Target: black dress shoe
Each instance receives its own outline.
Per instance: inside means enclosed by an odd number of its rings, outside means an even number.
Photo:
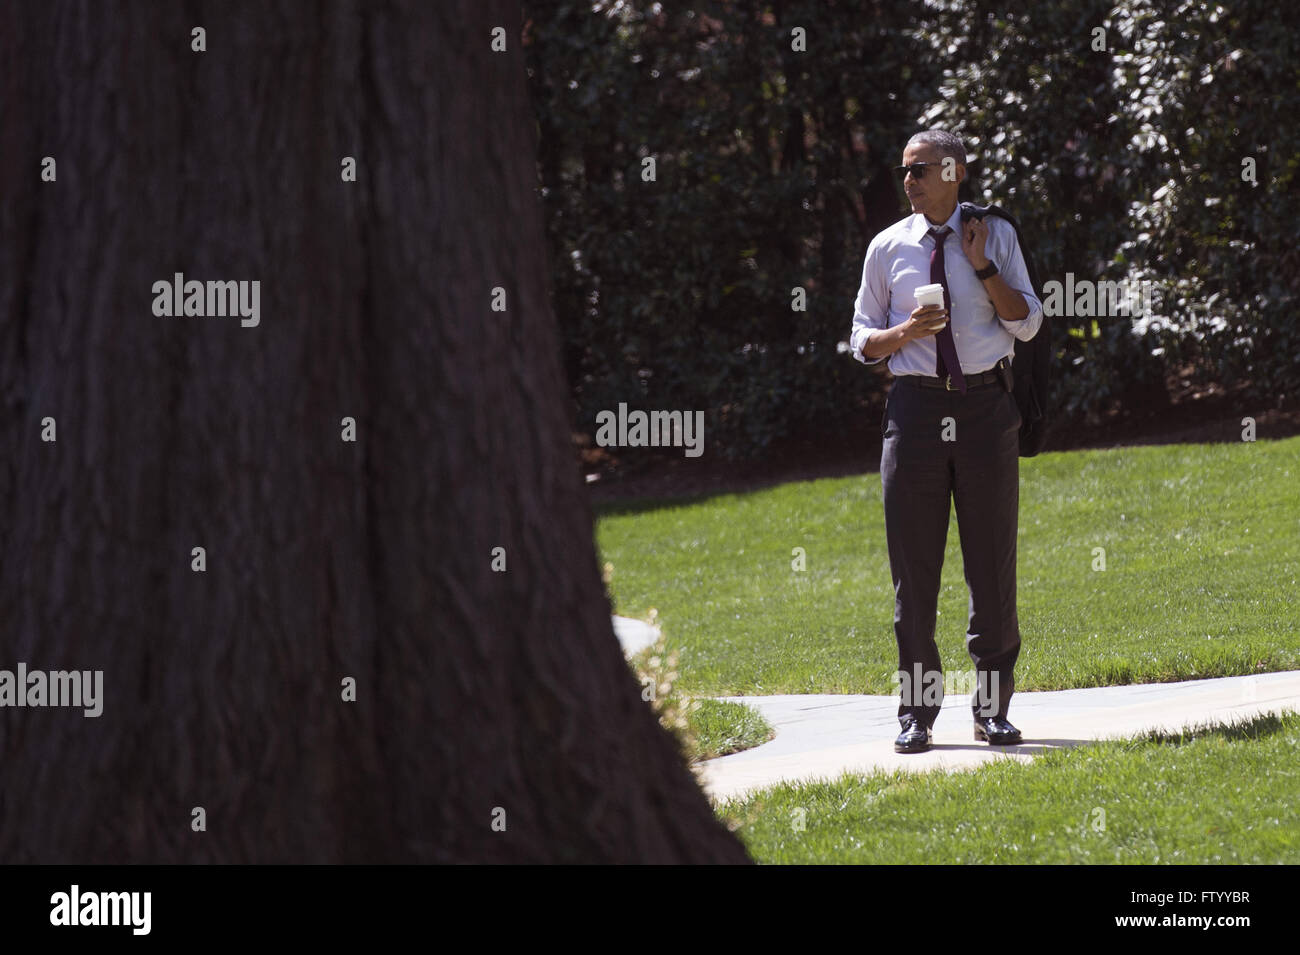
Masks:
[[[974,727],[974,740],[979,741],[986,741],[991,745],[1010,745],[1020,743],[1022,738],[1020,731],[1005,719],[994,717],[976,717]]]
[[[913,753],[926,751],[930,748],[932,736],[930,729],[922,725],[916,717],[905,717],[903,721],[903,729],[901,733],[896,739],[894,745],[895,751],[901,753]]]

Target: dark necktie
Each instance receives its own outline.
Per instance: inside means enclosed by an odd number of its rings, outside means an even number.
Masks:
[[[943,285],[944,293],[944,305],[948,313],[948,323],[935,335],[937,352],[936,373],[942,380],[951,374],[952,383],[961,393],[966,394],[966,385],[961,369],[951,329],[952,323],[951,303],[946,278],[944,259],[944,241],[951,228],[946,226],[939,230],[932,229],[928,232],[935,240],[935,248],[931,254],[931,264],[930,283]]]

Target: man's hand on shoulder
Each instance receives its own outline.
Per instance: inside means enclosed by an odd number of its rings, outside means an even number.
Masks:
[[[989,227],[982,219],[970,218],[963,223],[961,244],[963,252],[974,269],[978,271],[988,266],[990,261],[985,252],[987,242],[989,235]]]

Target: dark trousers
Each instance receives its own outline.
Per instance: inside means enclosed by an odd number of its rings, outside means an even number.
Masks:
[[[1018,430],[1022,419],[1012,394],[996,383],[971,388],[965,393],[925,388],[900,375],[890,390],[882,423],[883,445],[881,471],[888,551],[896,598],[894,624],[901,673],[899,718],[915,714],[925,727],[934,724],[942,699],[942,669],[935,637],[938,595],[949,522],[950,499],[955,503],[965,577],[970,596],[966,647],[976,670],[972,707],[977,715],[1006,717],[1020,645],[1016,603],[1016,555],[1018,508]],[[923,677],[928,687],[918,686],[917,677]]]

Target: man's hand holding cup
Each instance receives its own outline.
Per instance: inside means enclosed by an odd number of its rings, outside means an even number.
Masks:
[[[944,306],[943,285],[936,283],[919,287],[914,294],[917,306],[910,315],[907,323],[909,337],[913,339],[932,336],[944,328],[948,320],[948,314]]]

